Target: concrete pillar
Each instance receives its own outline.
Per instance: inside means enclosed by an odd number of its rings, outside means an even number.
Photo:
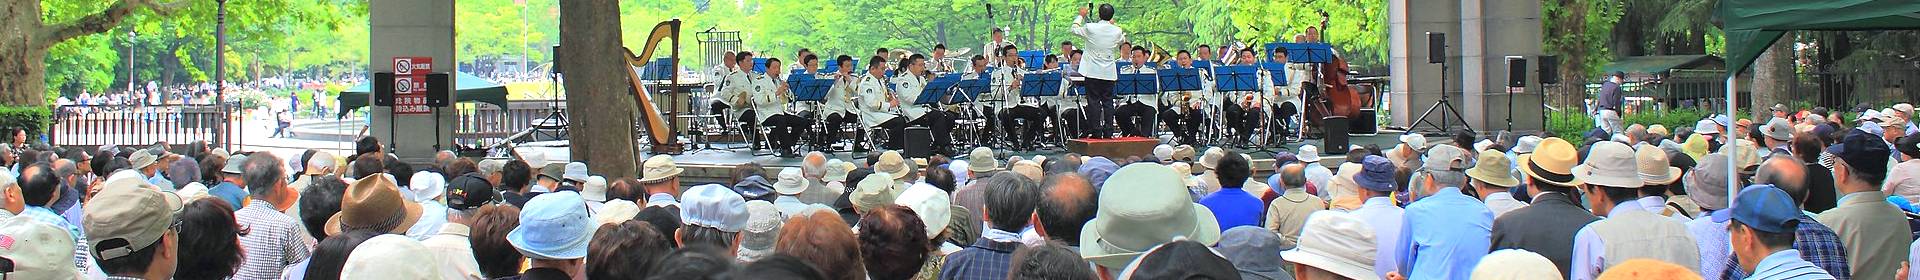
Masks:
[[[370,16],[370,54],[367,68],[369,72],[393,72],[392,57],[433,57],[432,73],[455,73],[454,0],[408,0],[404,1],[370,1],[368,9]],[[456,120],[455,112],[451,107],[439,109],[437,114],[407,115],[391,115],[391,107],[370,106],[372,119],[368,134],[380,138],[400,158],[420,162],[431,161],[437,142],[442,150],[451,148]],[[450,98],[456,99],[450,92]]]
[[[1508,129],[1507,118],[1510,114],[1513,118],[1512,129],[1520,131],[1538,130],[1544,128],[1538,72],[1538,59],[1543,54],[1542,43],[1543,38],[1540,3],[1532,0],[1460,0],[1462,7],[1461,29],[1463,34],[1463,65],[1467,78],[1463,79],[1465,114],[1474,127],[1482,132]],[[1519,56],[1526,59],[1526,87],[1518,89],[1509,89],[1509,69],[1506,60],[1507,56]],[[1513,111],[1508,111],[1510,98]]]
[[[1467,109],[1458,97],[1461,91],[1460,3],[1455,1],[1411,0],[1390,0],[1389,15],[1391,85],[1390,98],[1391,121],[1386,125],[1397,127],[1409,127],[1431,106],[1440,100],[1441,94],[1451,94],[1457,109]],[[1446,68],[1443,74],[1441,64],[1429,64],[1429,45],[1426,32],[1446,33]],[[1441,112],[1436,112],[1431,118],[1437,123]]]

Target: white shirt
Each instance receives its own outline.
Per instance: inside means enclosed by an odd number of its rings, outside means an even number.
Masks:
[[[825,97],[824,104],[824,110],[819,114],[829,114],[839,112],[848,112],[854,110],[854,106],[849,99],[859,93],[854,91],[854,87],[860,80],[856,77],[850,77],[844,80],[836,80]],[[829,79],[835,79],[836,78],[832,75],[822,77]]]
[[[724,87],[720,89],[717,96],[723,104],[733,107],[730,113],[735,113],[742,111],[748,108],[740,108],[746,104],[735,104],[744,100],[752,93],[752,75],[746,72],[736,69],[728,73],[724,81]]]
[[[1521,202],[1513,198],[1511,192],[1498,192],[1496,193],[1488,194],[1484,201],[1487,207],[1494,215],[1496,219],[1505,214],[1529,205],[1525,202]]]
[[[1083,24],[1086,18],[1077,16],[1072,31],[1075,35],[1086,38],[1087,42],[1084,51],[1082,63],[1077,71],[1087,78],[1112,81],[1117,79],[1117,73],[1115,49],[1121,41],[1125,40],[1124,30],[1108,21],[1101,21]]]
[[[903,111],[909,120],[918,119],[930,110],[921,106],[915,106],[911,104],[919,97],[926,85],[926,81],[917,76],[911,74],[903,73],[892,79],[892,83],[896,84],[894,95],[896,100],[900,102],[900,110]]]
[[[860,119],[865,127],[875,127],[882,123],[895,117],[894,108],[888,101],[890,94],[883,77],[865,76],[860,79],[855,90],[860,96],[861,115]]]
[[[791,100],[782,96],[788,92],[783,79],[770,75],[757,75],[754,79],[753,86],[754,92],[752,96],[755,103],[754,109],[756,110],[756,123],[763,122],[773,115],[785,113],[785,105]]]

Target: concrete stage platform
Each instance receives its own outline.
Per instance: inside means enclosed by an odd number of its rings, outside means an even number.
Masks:
[[[717,149],[711,150],[696,150],[690,147],[687,152],[673,157],[676,163],[687,170],[682,174],[683,182],[692,184],[699,183],[720,183],[730,180],[735,167],[749,162],[756,163],[766,168],[766,174],[775,174],[782,168],[800,166],[802,158],[778,158],[763,150],[757,155],[742,147],[736,150]],[[1399,143],[1397,138],[1400,132],[1384,131],[1375,136],[1353,136],[1349,139],[1351,146],[1377,145],[1383,149],[1390,149]],[[1252,164],[1256,169],[1255,175],[1263,178],[1272,172],[1272,158],[1271,153],[1257,149],[1233,148],[1229,150],[1250,154],[1255,159]],[[1050,147],[1028,152],[1017,152],[997,150],[996,154],[1003,160],[1010,156],[1020,156],[1024,158],[1032,158],[1037,155],[1055,157],[1069,153],[1064,147]],[[1335,168],[1344,158],[1345,151],[1327,151],[1322,147],[1323,164]],[[848,152],[829,153],[830,157],[853,162],[864,167],[867,155]],[[1310,139],[1305,141],[1278,145],[1270,150],[1295,151],[1299,146],[1309,144],[1321,146],[1321,139]],[[1429,137],[1429,143],[1437,144],[1451,142],[1441,137]],[[1196,153],[1203,153],[1208,147],[1196,147]],[[643,152],[642,159],[652,156]],[[717,148],[732,146],[716,144]],[[967,159],[964,155],[956,159]]]

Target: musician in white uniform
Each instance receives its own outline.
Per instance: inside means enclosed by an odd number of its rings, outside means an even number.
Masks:
[[[755,76],[752,72],[753,53],[745,51],[737,53],[734,57],[735,68],[725,77],[724,84],[718,95],[719,102],[712,105],[712,110],[722,114],[724,119],[730,119],[742,124],[741,131],[746,132],[757,131],[758,118],[756,118],[751,98],[756,90],[754,86]],[[749,141],[751,150],[757,150],[761,148],[759,141]],[[755,133],[746,133],[750,135]]]
[[[1268,99],[1269,108],[1273,114],[1273,129],[1276,133],[1289,134],[1295,126],[1295,117],[1301,113],[1300,103],[1291,101],[1298,101],[1301,93],[1300,83],[1304,81],[1304,71],[1298,71],[1294,64],[1288,63],[1288,51],[1284,46],[1270,50],[1275,54],[1270,58],[1269,63],[1279,63],[1284,66],[1280,73],[1268,73],[1272,75],[1282,75],[1287,84],[1272,85]]]
[[[1154,124],[1151,118],[1155,112],[1154,106],[1139,100],[1133,96],[1127,96],[1129,100],[1119,107],[1115,114],[1115,119],[1122,136],[1149,136]],[[1147,65],[1147,50],[1143,47],[1135,46],[1130,51],[1131,65],[1120,70],[1120,74],[1157,74],[1157,70]]]
[[[779,69],[770,69],[760,78],[755,80],[754,109],[759,118],[755,122],[769,129],[767,142],[780,157],[797,157],[797,151],[793,149],[797,144],[799,137],[809,129],[812,123],[796,114],[797,110],[792,110],[793,96]],[[768,65],[781,65],[779,58],[768,58]]]
[[[1037,102],[1042,118],[1035,126],[1041,128],[1044,134],[1048,127],[1054,128],[1053,133],[1059,133],[1065,128],[1060,113],[1067,106],[1078,107],[1077,105],[1067,104],[1065,96],[1068,90],[1064,75],[1062,75],[1061,84],[1061,89],[1053,93],[1037,97]],[[1060,63],[1060,55],[1050,54],[1044,57],[1043,64],[1040,70],[1029,74],[1042,74],[1061,73],[1063,69]]]
[[[929,65],[928,71],[937,74],[943,74],[952,72],[952,66],[946,62],[947,58],[946,57],[947,47],[943,44],[936,44],[933,48]]]
[[[834,80],[834,84],[829,90],[822,107],[818,114],[825,118],[826,132],[822,138],[824,143],[836,143],[840,141],[839,128],[846,124],[858,122],[860,118],[855,112],[854,99],[859,93],[856,89],[863,77],[856,77],[852,72],[852,57],[845,55],[841,55],[835,58],[836,72],[822,77]],[[852,149],[857,152],[864,152],[865,148],[859,136],[865,129],[857,129]]]
[[[1056,112],[1063,121],[1058,124],[1062,125],[1067,136],[1062,138],[1072,138],[1085,136],[1083,128],[1090,123],[1081,109],[1087,105],[1084,96],[1076,95],[1074,86],[1079,83],[1074,81],[1074,77],[1079,76],[1078,66],[1084,53],[1082,50],[1076,49],[1065,56],[1065,61],[1059,68],[1065,81],[1061,87],[1061,95],[1056,104]]]
[[[888,67],[884,56],[871,56],[868,62],[867,74],[860,77],[855,89],[858,94],[858,101],[860,112],[858,119],[865,128],[883,128],[892,123],[906,123],[901,114],[902,101],[894,99],[893,89],[889,88],[885,72]],[[895,135],[894,131],[888,130],[888,142],[882,146],[886,149],[899,150],[904,132]]]
[[[908,125],[928,127],[932,135],[931,151],[941,154],[951,154],[951,132],[954,126],[952,118],[945,112],[911,104],[921,94],[927,83],[930,75],[925,69],[925,56],[913,55],[902,61],[899,67],[903,71],[889,81],[895,85],[892,95],[893,101],[890,105],[903,115],[884,122],[878,125],[889,132],[889,147],[905,149],[905,131]]]
[[[1224,95],[1222,101],[1225,123],[1231,132],[1230,142],[1245,144],[1244,140],[1251,136],[1260,123],[1261,110],[1259,104],[1259,93],[1251,93],[1237,92]],[[1246,66],[1252,66],[1257,59],[1253,48],[1244,48],[1237,51],[1238,55],[1235,60],[1235,65]],[[1257,79],[1263,84],[1271,83],[1269,79],[1263,75]]]
[[[983,70],[989,80],[990,92],[978,98],[985,105],[981,111],[987,122],[987,131],[982,142],[1005,139],[997,136],[1004,132],[1009,136],[1015,135],[1011,129],[1012,116],[1007,115],[1013,107],[1017,105],[1019,100],[1019,79],[1025,72],[1024,63],[1018,56],[1016,46],[1008,45],[994,51],[991,56],[998,56],[998,59],[990,59],[986,61],[998,61],[991,70],[976,66],[976,74]],[[979,73],[970,78],[979,79]]]
[[[1206,114],[1203,109],[1208,99],[1213,93],[1214,83],[1209,69],[1195,69],[1199,76],[1202,89],[1198,91],[1187,91],[1169,92],[1162,95],[1160,106],[1159,121],[1171,130],[1175,137],[1175,141],[1182,144],[1197,144],[1196,135],[1200,127],[1204,122]],[[1170,67],[1183,69],[1194,68],[1193,55],[1184,49],[1177,53],[1175,63]]]
[[[1018,57],[1017,52],[1012,46],[1005,52],[1009,54],[1007,59],[1009,65],[1002,67],[996,76],[996,80],[1005,80],[997,83],[1011,85],[1004,87],[1007,104],[1001,112],[1001,126],[1008,136],[1018,136],[1006,139],[1016,140],[1013,148],[1020,150],[1030,150],[1034,147],[1033,140],[1044,126],[1043,121],[1047,119],[1049,110],[1043,110],[1039,99],[1022,97],[1023,79],[1028,72],[1024,66],[1026,63],[1023,58]]]
[[[716,93],[724,88],[724,81],[731,73],[735,67],[734,59],[736,54],[730,50],[724,52],[720,60],[722,63],[713,67],[705,72],[704,81],[713,86],[707,91]],[[713,110],[709,114],[720,114],[720,110]],[[710,104],[710,106],[719,102],[719,100],[713,100]]]
[[[982,54],[986,54],[988,59],[987,64],[994,65],[1000,64],[1000,58],[996,56],[1001,49],[1012,45],[1012,42],[1005,40],[1005,30],[998,27],[993,27],[990,33],[990,38],[980,50]]]

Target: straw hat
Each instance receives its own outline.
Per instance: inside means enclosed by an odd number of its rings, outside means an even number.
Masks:
[[[1645,184],[1652,185],[1669,185],[1679,180],[1682,173],[1680,169],[1672,166],[1664,150],[1652,145],[1642,144],[1637,146],[1635,152],[1638,165],[1638,174]]]
[[[639,180],[643,183],[653,183],[671,179],[682,173],[684,169],[677,167],[672,158],[666,155],[655,155],[646,160],[643,164],[642,178]]]
[[[1519,185],[1520,181],[1513,177],[1512,164],[1506,156],[1491,150],[1481,151],[1475,166],[1466,171],[1466,175],[1476,180],[1492,185],[1511,188]]]
[[[392,180],[383,173],[362,179],[349,186],[342,198],[340,211],[332,216],[325,225],[324,230],[330,235],[336,235],[342,232],[360,229],[366,229],[395,234],[404,234],[409,227],[421,218],[422,209],[419,204],[406,200]]]
[[[1583,183],[1582,178],[1574,176],[1573,167],[1579,164],[1579,154],[1575,147],[1561,138],[1544,138],[1532,154],[1524,155],[1519,158],[1519,165],[1523,173],[1544,183],[1562,186],[1577,186]]]

